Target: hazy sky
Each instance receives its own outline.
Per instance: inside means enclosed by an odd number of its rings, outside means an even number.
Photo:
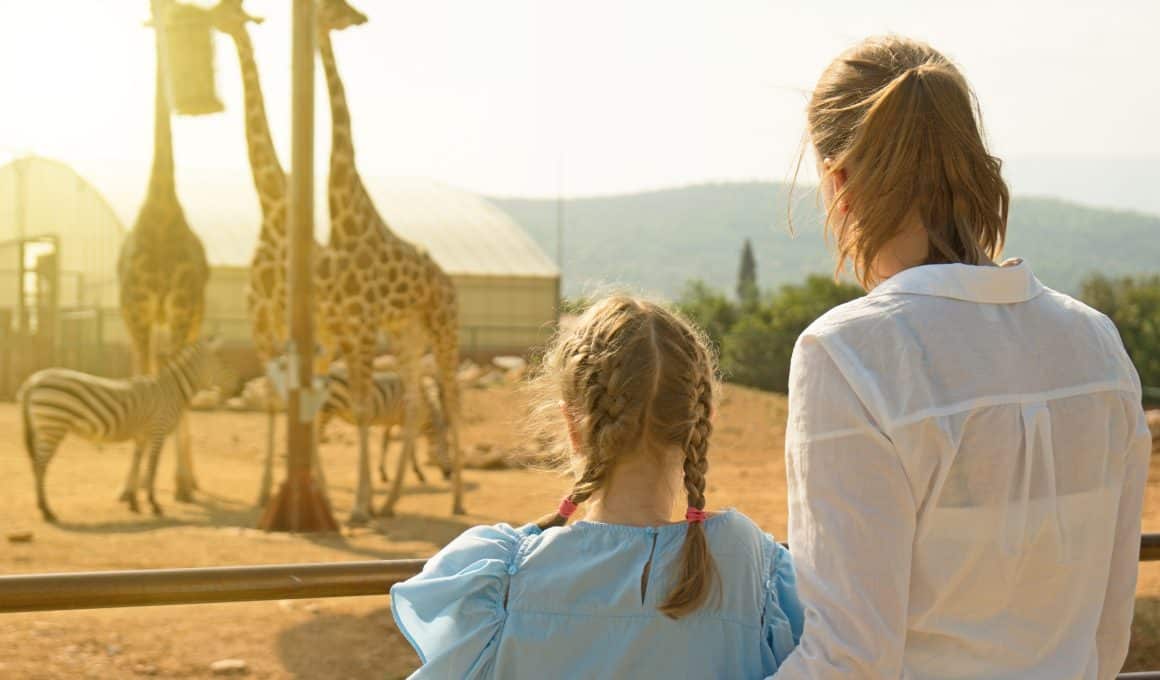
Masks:
[[[977,0],[969,2],[882,0],[584,0],[362,0],[371,22],[334,37],[349,96],[363,175],[425,176],[486,193],[531,195],[570,194],[606,193],[706,180],[786,177],[802,137],[804,94],[833,55],[864,35],[889,31],[925,38],[960,64],[980,95],[994,150],[1001,156],[1056,154],[1142,157],[1160,155],[1160,91],[1155,42],[1160,6],[1156,0]],[[146,0],[0,0],[0,153],[33,152],[70,161],[99,186],[128,184],[143,187],[151,150],[154,51]],[[177,161],[191,176],[246,177],[240,85],[232,42],[219,35],[217,65],[226,113],[176,122]],[[247,9],[268,19],[252,29],[278,148],[288,150],[290,0],[247,0]],[[320,164],[327,157],[329,118],[321,95],[318,122]]]

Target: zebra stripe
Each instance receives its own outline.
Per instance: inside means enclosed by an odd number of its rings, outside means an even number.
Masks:
[[[160,514],[160,508],[155,501],[153,485],[158,455],[165,437],[175,429],[183,412],[198,389],[208,386],[230,373],[205,342],[198,342],[183,349],[164,363],[157,377],[137,377],[125,380],[113,380],[66,369],[52,368],[38,372],[25,381],[18,394],[22,409],[26,444],[36,479],[38,505],[46,521],[56,521],[45,494],[45,473],[61,442],[69,433],[97,443],[134,440],[136,444],[126,489],[131,509],[136,509],[136,479],[141,457],[148,451],[147,485],[149,500],[155,512]]]
[[[384,427],[379,466],[382,478],[386,480],[386,457],[391,427],[404,425],[405,415],[405,390],[402,376],[395,372],[380,371],[373,374],[368,425]],[[450,462],[446,439],[447,426],[438,383],[429,376],[422,376],[420,392],[422,399],[418,409],[419,419],[417,430],[428,438],[428,451],[434,453],[443,470],[450,470]],[[328,376],[328,396],[320,410],[318,427],[320,436],[333,418],[337,417],[349,424],[356,424],[351,405],[350,387],[345,372],[333,369]],[[412,460],[417,475],[422,480],[424,475]]]

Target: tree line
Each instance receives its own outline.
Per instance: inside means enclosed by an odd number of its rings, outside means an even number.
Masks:
[[[769,391],[787,392],[789,361],[796,338],[816,319],[833,307],[864,295],[860,287],[822,275],[810,275],[801,283],[780,286],[771,290],[762,290],[757,279],[758,267],[751,244],[746,240],[742,248],[735,291],[731,295],[700,280],[689,281],[673,306],[703,329],[719,352],[723,377],[731,382]],[[1145,386],[1160,388],[1160,274],[1111,277],[1094,273],[1083,280],[1080,299],[1108,316],[1115,324]],[[565,302],[564,309],[570,312],[581,312],[588,302],[582,299]]]

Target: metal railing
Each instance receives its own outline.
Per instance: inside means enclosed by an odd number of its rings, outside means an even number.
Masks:
[[[0,613],[105,608],[355,596],[387,594],[391,586],[419,573],[425,563],[422,559],[303,564],[42,574],[0,576]],[[1160,561],[1160,534],[1144,534],[1141,539],[1140,561]],[[1160,671],[1120,674],[1119,680],[1160,680]]]

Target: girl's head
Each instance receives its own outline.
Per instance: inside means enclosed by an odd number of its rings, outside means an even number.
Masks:
[[[689,508],[704,510],[712,406],[715,392],[715,361],[701,333],[694,326],[657,304],[625,296],[613,296],[596,303],[583,314],[573,330],[561,336],[547,354],[539,380],[548,407],[563,410],[573,453],[575,480],[568,498],[577,504],[599,495],[619,463],[636,456],[652,456],[681,475]],[[675,619],[703,605],[716,575],[701,522],[689,522],[682,553],[681,575],[660,610]],[[538,522],[541,528],[563,525],[568,519],[557,511]]]
[[[878,283],[874,262],[885,246],[909,225],[920,225],[928,244],[925,263],[987,264],[999,254],[1005,236],[1009,199],[1008,189],[1000,174],[1001,161],[988,153],[981,129],[981,113],[966,80],[951,61],[924,43],[898,36],[868,38],[840,55],[825,69],[808,104],[808,133],[817,156],[827,214],[827,228],[834,232],[838,253],[838,272],[850,261],[857,279],[868,288]]]

